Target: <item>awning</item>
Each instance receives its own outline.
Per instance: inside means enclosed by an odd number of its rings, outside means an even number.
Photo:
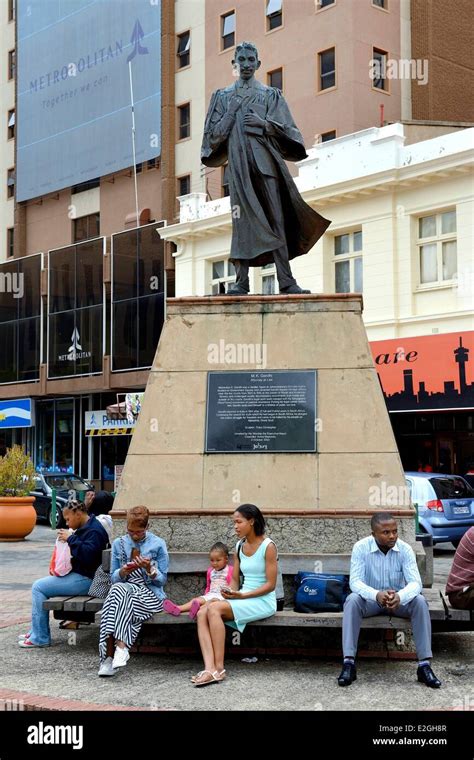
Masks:
[[[389,412],[415,411],[474,410],[474,331],[460,331],[460,332],[376,341],[370,343],[372,355]]]

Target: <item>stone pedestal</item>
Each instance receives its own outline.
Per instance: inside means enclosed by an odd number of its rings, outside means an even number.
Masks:
[[[230,516],[236,505],[246,502],[256,503],[270,520],[270,531],[282,552],[348,552],[355,540],[369,533],[370,514],[383,507],[399,518],[401,537],[414,544],[414,511],[403,499],[405,482],[400,459],[362,321],[362,296],[351,294],[331,295],[182,298],[167,300],[167,318],[149,377],[142,409],[130,446],[112,516],[122,523],[128,509],[141,503],[151,509],[153,527],[167,542],[170,550],[204,551],[216,540],[233,540]],[[254,453],[208,454],[204,452],[207,381],[208,371],[317,370],[317,453]]]

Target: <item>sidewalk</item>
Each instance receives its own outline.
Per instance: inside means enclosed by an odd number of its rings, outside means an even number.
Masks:
[[[47,649],[23,650],[17,644],[18,634],[26,631],[26,625],[17,623],[19,618],[29,622],[31,582],[47,573],[54,539],[54,533],[45,526],[38,526],[28,540],[19,544],[0,544],[0,608],[0,646],[2,653],[0,668],[0,700],[23,700],[24,705],[36,705],[43,709],[79,709],[71,701],[79,701],[85,710],[124,708],[188,710],[320,710],[474,710],[474,633],[442,633],[433,636],[434,671],[444,684],[440,690],[431,690],[416,682],[416,663],[408,661],[362,660],[358,663],[358,681],[348,688],[339,688],[336,682],[341,663],[334,659],[274,657],[260,659],[254,664],[242,663],[240,657],[226,659],[227,681],[197,690],[190,682],[190,677],[203,667],[199,657],[174,655],[132,654],[129,664],[112,679],[98,678],[98,625],[92,625],[76,631],[59,631],[58,622],[52,619],[53,646]],[[452,554],[441,554],[438,572],[442,573],[452,560]]]

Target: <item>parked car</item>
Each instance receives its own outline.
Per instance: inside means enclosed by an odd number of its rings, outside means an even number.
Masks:
[[[451,542],[456,548],[460,540],[468,528],[474,525],[474,491],[465,479],[461,476],[427,472],[405,472],[406,482],[411,492],[412,502],[418,504],[419,525],[421,530],[432,535],[434,544],[442,542]]]
[[[66,526],[62,515],[62,511],[68,500],[69,495],[71,491],[80,492],[85,492],[90,490],[94,490],[94,486],[87,481],[74,474],[58,472],[54,473],[36,473],[36,478],[35,489],[29,493],[36,498],[34,504],[37,514],[37,520],[46,521],[52,524],[52,488],[56,488],[57,493],[56,502],[56,526],[61,527]]]

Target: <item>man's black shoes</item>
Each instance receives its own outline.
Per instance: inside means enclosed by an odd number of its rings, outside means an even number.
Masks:
[[[340,675],[338,678],[338,686],[348,686],[357,679],[357,673],[355,664],[350,662],[344,662],[342,670]]]
[[[280,288],[280,294],[284,295],[293,294],[309,294],[312,292],[309,290],[303,289],[295,283],[295,284],[282,288]]]
[[[417,677],[418,681],[423,683],[427,686],[433,688],[440,688],[441,684],[440,680],[436,677],[431,668],[430,665],[426,664],[418,667],[417,672]]]
[[[237,284],[233,284],[229,286],[227,291],[224,295],[235,296],[244,296],[249,295],[249,291],[241,286]]]

